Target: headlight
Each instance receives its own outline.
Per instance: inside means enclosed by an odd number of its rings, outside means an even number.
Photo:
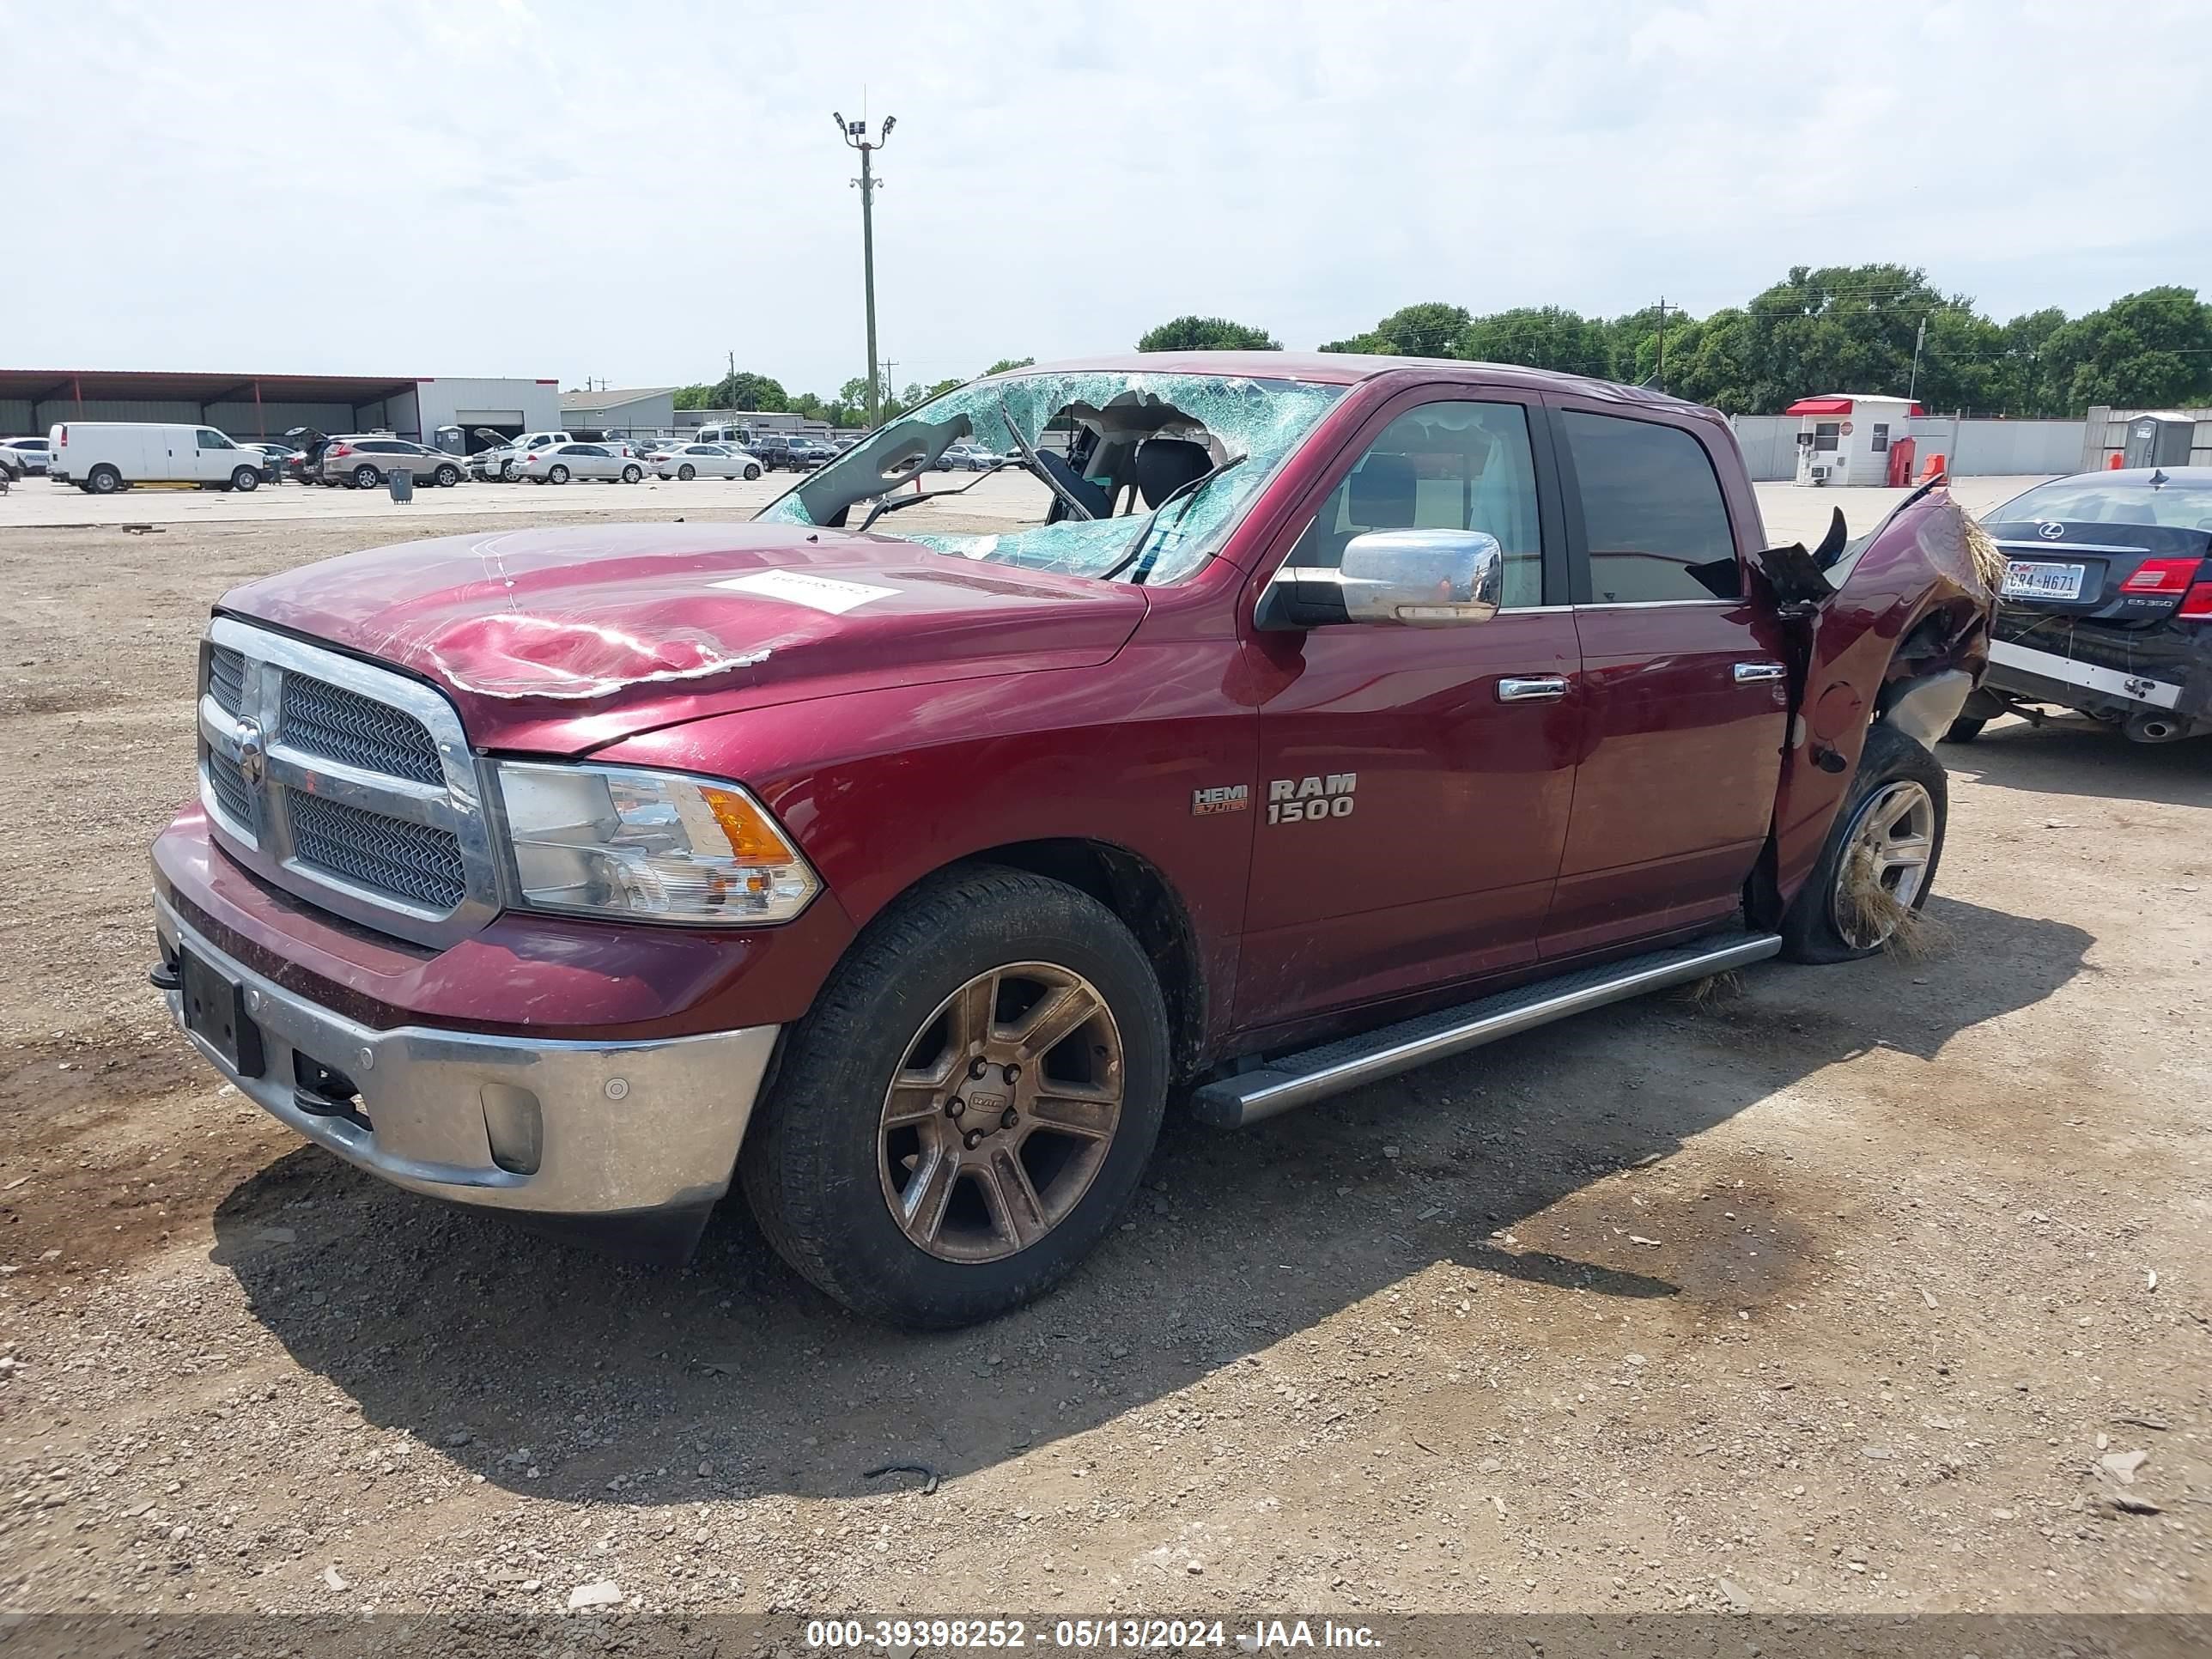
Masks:
[[[495,768],[520,897],[532,908],[684,922],[744,925],[787,921],[799,913],[819,890],[821,881],[761,805],[739,786],[639,769],[501,762]]]

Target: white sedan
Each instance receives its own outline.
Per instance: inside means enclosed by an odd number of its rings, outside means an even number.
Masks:
[[[624,444],[571,442],[549,445],[528,453],[517,464],[514,477],[538,483],[566,483],[572,478],[637,483],[643,477],[643,469]]]
[[[756,480],[763,475],[763,465],[757,458],[734,446],[695,443],[672,446],[655,457],[654,471],[659,478],[687,481],[703,477]]]

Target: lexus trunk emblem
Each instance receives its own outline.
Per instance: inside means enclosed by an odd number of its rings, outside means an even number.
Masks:
[[[2038,524],[2037,533],[2041,538],[2051,541],[2059,539],[2066,533],[2063,523],[2054,521],[2044,521]]]

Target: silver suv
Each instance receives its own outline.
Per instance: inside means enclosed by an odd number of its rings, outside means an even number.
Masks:
[[[393,470],[406,469],[421,483],[451,488],[465,477],[461,458],[411,441],[385,435],[343,437],[332,440],[323,451],[319,472],[324,483],[368,489],[380,487]]]

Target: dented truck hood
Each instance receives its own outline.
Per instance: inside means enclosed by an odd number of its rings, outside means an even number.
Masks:
[[[604,526],[495,532],[391,545],[285,572],[233,590],[216,608],[396,666],[435,683],[456,701],[472,743],[483,748],[568,755],[654,727],[755,706],[862,690],[1093,665],[1109,659],[1129,638],[1147,608],[1141,588],[939,555],[899,539],[784,524]]]

